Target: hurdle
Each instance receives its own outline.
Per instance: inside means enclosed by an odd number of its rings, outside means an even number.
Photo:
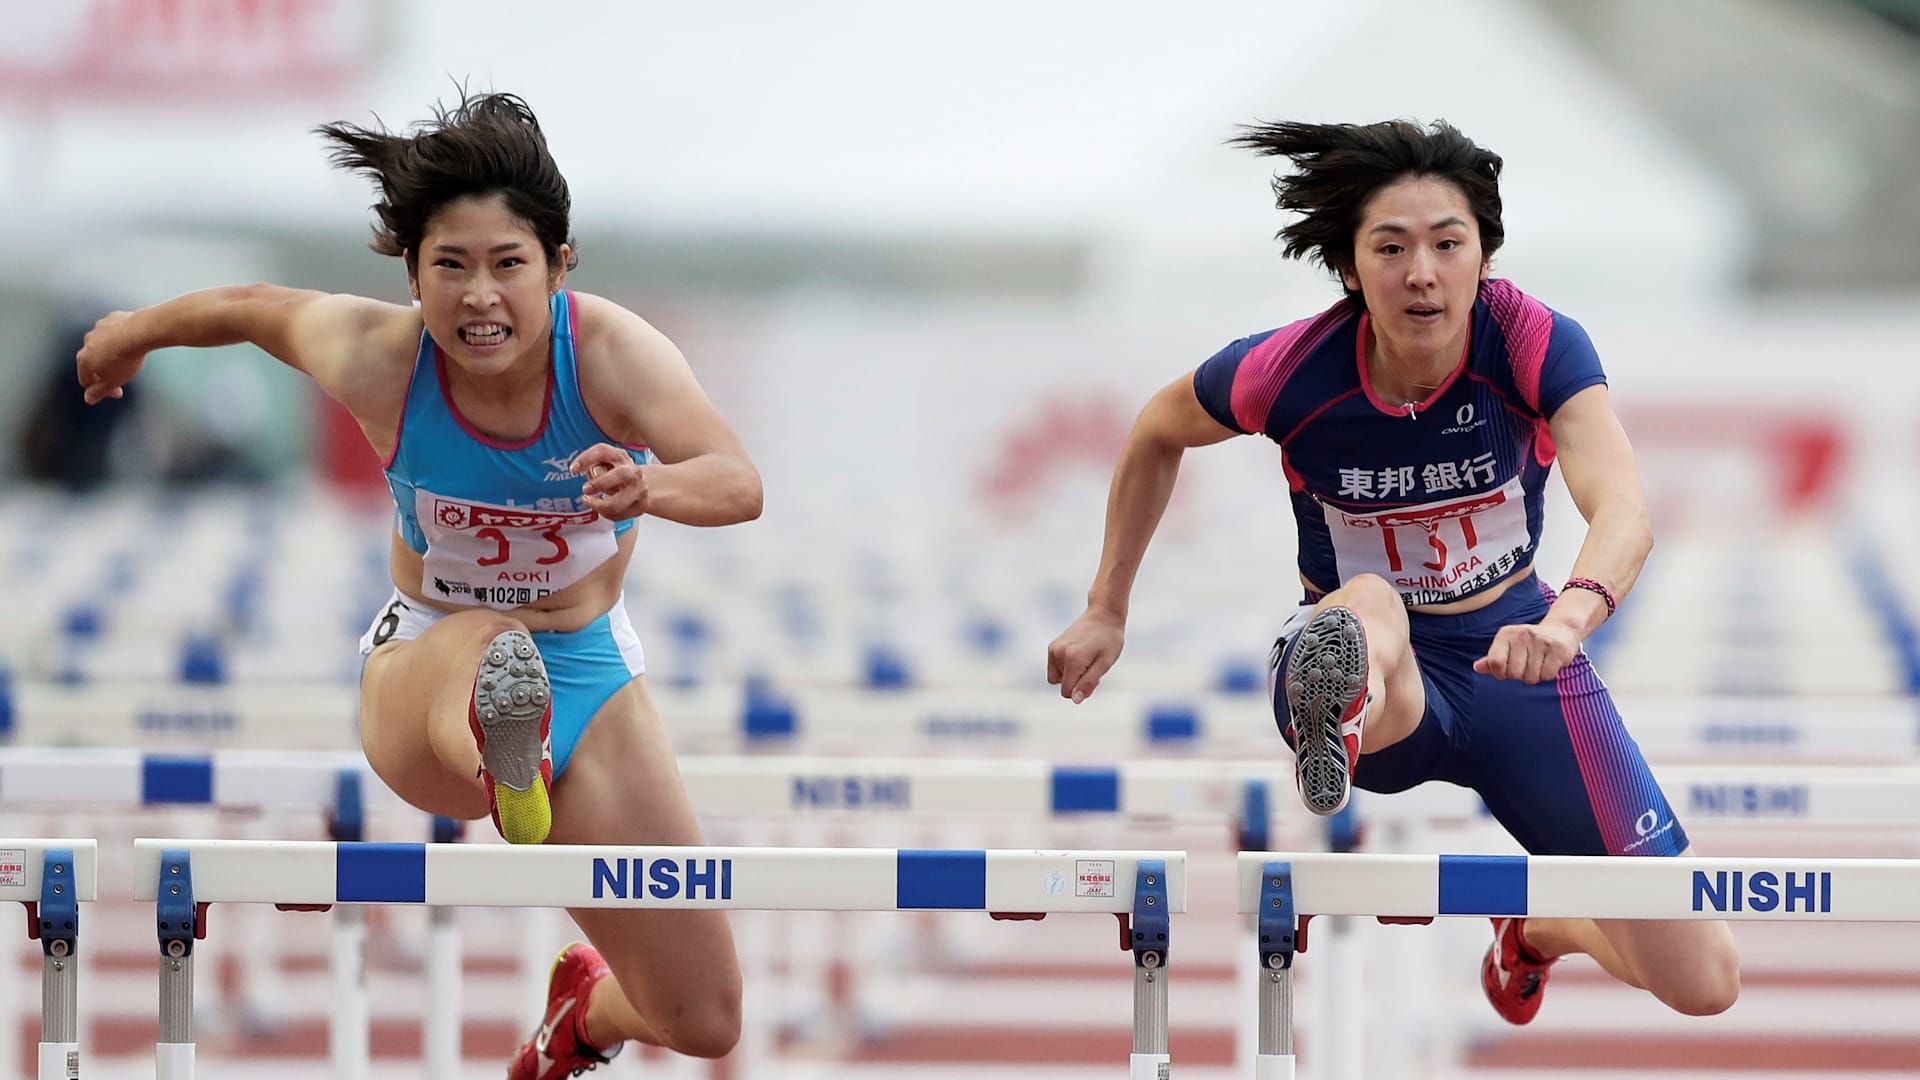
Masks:
[[[311,808],[324,812],[328,834],[338,841],[357,841],[364,837],[368,806],[385,789],[358,752],[222,750],[207,754],[173,754],[99,748],[0,748],[0,807],[203,807],[213,809]],[[427,963],[429,994],[422,1028],[430,1080],[451,1080],[458,1073],[460,1009],[460,940],[452,909],[435,908],[431,911]],[[329,951],[337,1011],[347,1019],[332,1027],[330,1055],[337,1065],[365,1059],[369,1009],[364,960],[367,932],[364,910],[345,905],[335,917]],[[435,841],[450,842],[460,835],[462,823],[435,817],[430,830]],[[406,805],[389,793],[384,801],[397,809]]]
[[[37,1080],[72,1080],[80,1075],[80,1050],[78,1032],[78,970],[79,904],[97,900],[97,842],[92,839],[26,839],[0,838],[0,900],[23,903],[28,913],[28,935],[42,944],[41,1033],[37,1051]]]
[[[1167,986],[1170,916],[1187,910],[1184,851],[1039,851],[573,846],[531,847],[141,838],[135,841],[135,900],[155,902],[160,952],[160,1028],[156,1059],[159,1080],[185,1080],[193,1075],[192,946],[206,935],[206,906],[216,902],[261,903],[312,908],[341,904],[413,904],[491,907],[594,907],[873,911],[975,910],[1018,919],[1070,913],[1107,913],[1122,917],[1134,965],[1134,1038],[1128,1066],[1133,1080],[1161,1080],[1170,1064],[1167,1042]]]
[[[1215,815],[1244,816],[1261,807],[1252,786],[1284,791],[1294,784],[1290,757],[1247,760],[1151,759],[1071,764],[1031,758],[960,758],[684,755],[678,760],[684,785],[696,810],[703,814],[981,814],[1032,818],[1103,812],[1136,818]],[[1691,823],[1774,825],[1788,822],[1906,828],[1920,825],[1920,767],[1863,765],[1824,766],[1663,764],[1651,769],[1679,815]],[[1437,782],[1366,803],[1366,817],[1384,820],[1469,821],[1487,816],[1479,797],[1469,789]],[[1265,809],[1290,808],[1306,821],[1305,810],[1289,799],[1269,800]],[[1261,833],[1266,822],[1247,821],[1246,826]]]
[[[937,816],[1038,821],[1113,815],[1128,818],[1220,817],[1240,821],[1240,846],[1265,849],[1269,807],[1275,828],[1294,821],[1315,825],[1290,798],[1264,798],[1264,791],[1291,787],[1290,763],[1282,761],[1121,760],[1104,764],[1061,764],[1033,759],[712,757],[688,755],[680,760],[687,791],[701,815],[871,820]],[[272,752],[220,751],[198,756],[142,754],[136,751],[0,749],[0,805],[96,805],[323,806],[340,801],[346,775],[359,778],[367,804],[402,806],[380,786],[359,754],[311,751]],[[1689,823],[1719,822],[1735,827],[1833,824],[1904,827],[1920,824],[1920,769],[1907,766],[1789,767],[1785,766],[1656,766],[1656,775]],[[423,1048],[427,1076],[457,1076],[460,1057],[460,948],[454,908],[430,905]],[[341,1075],[356,1075],[354,1062],[368,1056],[364,910],[345,904],[334,919],[331,965],[337,990],[330,1051]],[[1376,823],[1485,820],[1477,797],[1465,789],[1431,783],[1401,795],[1366,802],[1362,815]],[[1249,1059],[1255,1038],[1251,1009],[1239,1028]],[[1322,966],[1323,986],[1341,985],[1347,970]],[[1274,845],[1313,841],[1297,831]]]
[[[1295,958],[1307,949],[1307,920],[1318,915],[1374,917],[1384,922],[1428,922],[1437,917],[1511,917],[1682,920],[1920,922],[1920,860],[1860,859],[1631,858],[1625,857],[1480,855],[1385,855],[1242,852],[1237,865],[1237,910],[1255,916],[1259,1043],[1256,1059],[1256,1080],[1290,1080],[1294,1076],[1293,981]]]

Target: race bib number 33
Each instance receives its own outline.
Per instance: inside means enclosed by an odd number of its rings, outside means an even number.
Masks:
[[[428,542],[421,587],[425,595],[447,602],[506,610],[530,604],[580,580],[618,551],[612,523],[591,510],[548,510],[524,507],[505,507],[446,497],[422,489],[416,491],[416,512]]]
[[[1366,514],[1353,513],[1323,504],[1342,583],[1361,573],[1373,573],[1391,582],[1410,604],[1431,604],[1454,600],[1496,580],[1519,566],[1530,546],[1523,492],[1517,477],[1495,490],[1477,495]]]

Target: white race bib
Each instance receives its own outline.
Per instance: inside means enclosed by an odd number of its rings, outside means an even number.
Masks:
[[[1498,489],[1487,493],[1359,515],[1322,503],[1331,536],[1340,583],[1362,573],[1373,573],[1392,583],[1409,605],[1446,603],[1493,582],[1520,566],[1528,556],[1530,543],[1523,489],[1517,476]]]
[[[508,610],[530,604],[579,581],[618,552],[613,522],[590,510],[505,507],[442,496],[416,488],[416,515],[428,542],[421,587],[423,596],[446,603]]]

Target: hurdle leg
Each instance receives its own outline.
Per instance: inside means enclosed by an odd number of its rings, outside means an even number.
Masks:
[[[436,906],[430,909],[430,927],[427,959],[428,997],[423,1043],[429,1080],[457,1080],[461,1071],[461,933],[455,918],[456,908]]]
[[[1325,982],[1328,1005],[1323,1014],[1325,1025],[1320,1057],[1330,1065],[1321,1075],[1329,1080],[1361,1080],[1366,1074],[1363,1066],[1365,1039],[1363,1023],[1365,947],[1354,916],[1338,916],[1328,919],[1332,960],[1324,960],[1316,970],[1315,980]]]
[[[1259,913],[1256,917],[1259,970],[1259,1036],[1255,1070],[1256,1080],[1293,1080],[1295,1073],[1293,1018],[1293,961],[1295,953],[1296,924],[1289,862],[1277,861],[1264,863]]]
[[[198,930],[195,903],[193,898],[189,852],[170,848],[163,852],[160,866],[156,909],[160,955],[159,978],[159,1027],[156,1054],[157,1080],[191,1080],[194,1074],[193,1009],[193,944]]]
[[[1137,866],[1131,929],[1131,946],[1135,958],[1133,1008],[1134,1031],[1129,1080],[1165,1080],[1171,1074],[1168,1037],[1167,956],[1170,935],[1165,864],[1163,860],[1141,859]]]
[[[329,1031],[331,1060],[337,1080],[366,1080],[369,1068],[370,1046],[370,1008],[366,968],[367,912],[363,905],[346,904],[335,907],[331,955],[331,966],[335,997],[333,1013]]]
[[[336,1080],[366,1080],[370,1067],[370,1005],[366,971],[367,913],[364,906],[345,903],[334,908],[331,947],[331,969],[335,1000],[329,1031],[330,1055]],[[328,821],[328,832],[336,842],[363,842],[366,816],[360,772],[345,767],[336,774],[335,797]]]
[[[16,980],[0,978],[0,1018],[5,1018],[5,1022],[0,1022],[0,1062],[18,1062],[22,1052],[18,1034],[18,1025],[11,1022],[21,1007],[15,992]],[[8,938],[9,949],[0,950],[0,962],[4,962],[8,971],[18,970],[22,959],[17,940]],[[29,938],[36,936],[36,922],[29,908]]]
[[[458,1080],[462,1067],[462,967],[461,934],[456,918],[456,907],[435,905],[429,909],[430,927],[426,958],[428,998],[422,1039],[428,1080]],[[431,839],[437,843],[458,842],[464,831],[464,822],[435,815],[431,828]]]
[[[38,1080],[67,1080],[79,1077],[77,966],[78,909],[74,884],[74,855],[70,849],[50,849],[45,852],[36,932],[42,943],[42,1014],[37,1073]]]

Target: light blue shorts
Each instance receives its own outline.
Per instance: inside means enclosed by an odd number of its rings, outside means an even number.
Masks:
[[[562,774],[587,726],[601,707],[631,680],[645,673],[644,651],[626,611],[623,593],[609,610],[583,628],[568,632],[533,632],[532,639],[546,667],[552,690],[551,746],[555,781]],[[412,640],[449,613],[412,602],[396,591],[359,641],[363,663],[375,648],[392,641]]]

